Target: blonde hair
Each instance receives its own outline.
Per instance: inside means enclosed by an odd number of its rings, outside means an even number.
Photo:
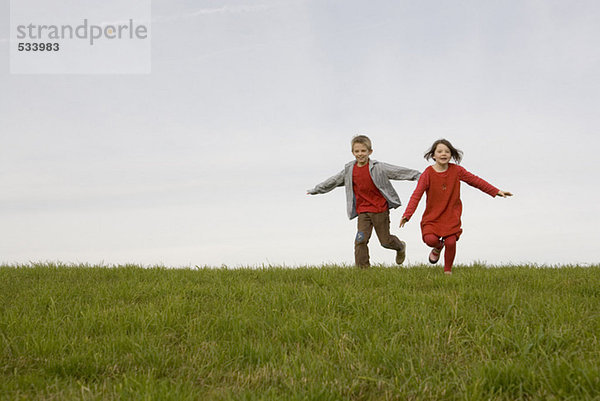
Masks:
[[[371,141],[367,136],[363,135],[357,135],[352,138],[351,145],[351,150],[353,150],[354,144],[359,143],[365,145],[370,152],[372,149],[372,145]]]

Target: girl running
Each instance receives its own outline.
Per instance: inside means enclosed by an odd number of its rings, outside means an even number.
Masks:
[[[445,246],[444,263],[444,273],[452,275],[452,267],[456,252],[456,243],[462,232],[461,224],[462,204],[460,198],[460,180],[472,186],[477,188],[493,197],[498,196],[504,197],[513,196],[510,192],[500,190],[482,179],[472,174],[462,167],[450,162],[451,158],[460,163],[463,152],[455,148],[447,139],[438,139],[424,155],[427,160],[433,159],[436,163],[426,168],[421,175],[416,188],[412,195],[401,220],[400,227],[410,220],[416,209],[424,192],[427,193],[425,210],[421,222],[421,228],[423,240],[432,249],[429,255],[429,262],[435,264],[439,260],[441,251]]]

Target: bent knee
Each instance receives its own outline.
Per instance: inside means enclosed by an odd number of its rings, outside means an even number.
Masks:
[[[436,236],[431,234],[428,234],[424,236],[423,239],[426,244],[431,247],[439,247],[440,245],[440,241],[439,237]]]

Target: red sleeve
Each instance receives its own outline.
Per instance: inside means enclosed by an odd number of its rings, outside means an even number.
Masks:
[[[408,204],[403,215],[409,221],[416,209],[422,197],[424,192],[429,188],[429,169],[426,169],[421,175],[418,181],[417,187],[416,187],[411,196]]]
[[[459,169],[459,179],[467,184],[476,188],[494,197],[499,193],[499,189],[489,183],[481,178],[469,172],[461,166],[457,166]]]

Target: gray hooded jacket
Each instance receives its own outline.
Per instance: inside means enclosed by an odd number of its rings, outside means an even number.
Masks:
[[[401,202],[397,193],[389,180],[418,180],[421,172],[418,171],[369,159],[369,170],[373,182],[387,201],[389,208],[396,208],[400,206]],[[347,211],[349,219],[357,218],[356,203],[356,198],[353,191],[352,173],[356,160],[346,164],[342,171],[319,184],[312,189],[306,191],[310,194],[323,194],[329,192],[337,187],[345,186],[347,203]]]

